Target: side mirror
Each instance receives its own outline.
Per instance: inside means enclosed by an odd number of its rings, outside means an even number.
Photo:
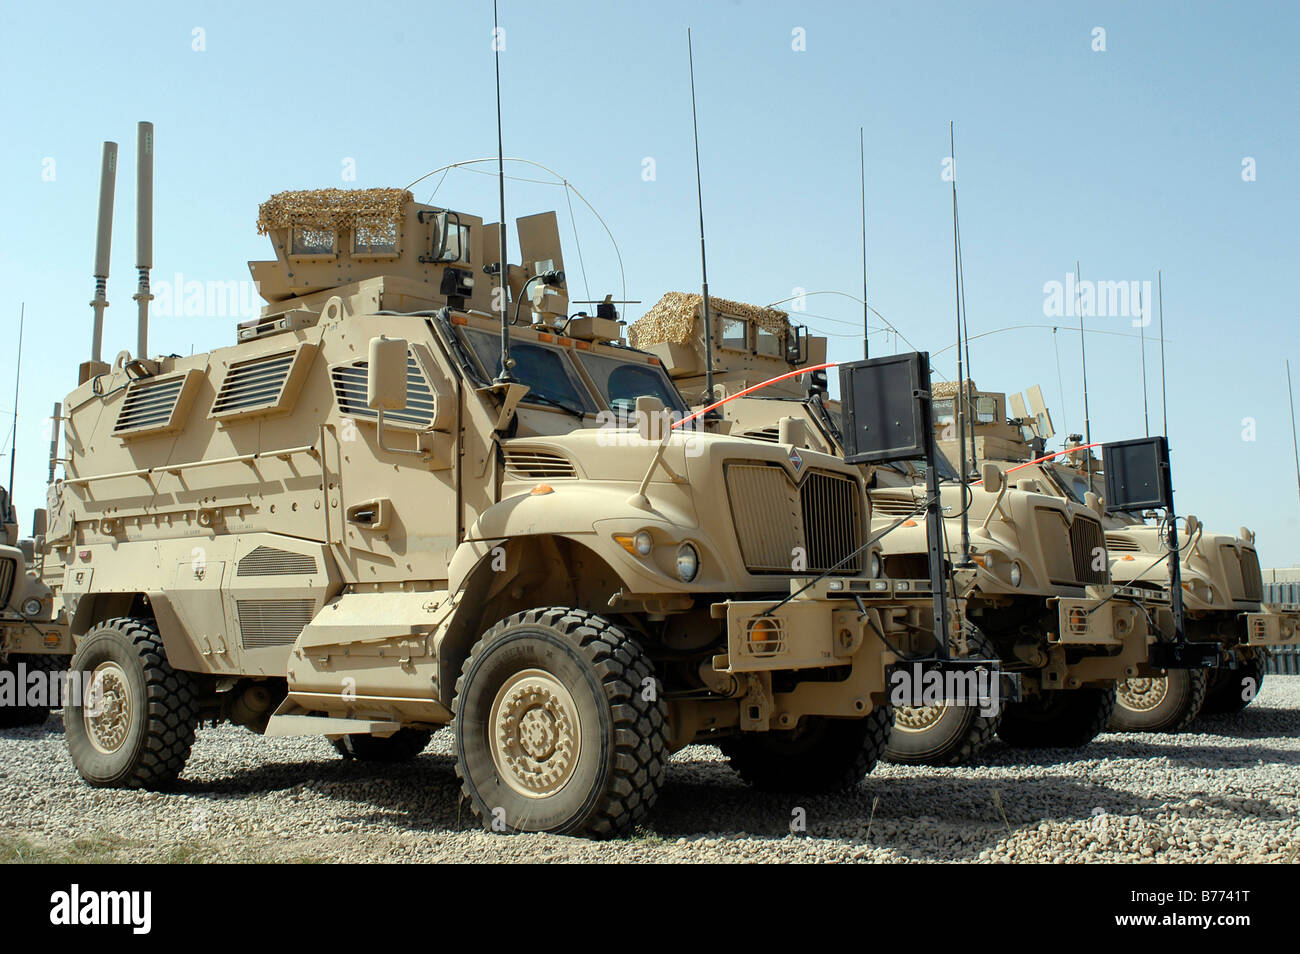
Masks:
[[[1201,523],[1195,515],[1188,515],[1186,519],[1186,523],[1185,527],[1186,533],[1189,538],[1194,535],[1201,526]]]
[[[991,493],[998,493],[1003,489],[1004,475],[996,463],[987,460],[981,467],[982,486],[985,491]]]
[[[636,398],[635,405],[635,414],[638,433],[641,439],[647,441],[657,441],[663,438],[665,429],[669,427],[664,414],[665,406],[661,400],[655,397],[647,395],[643,395]]]
[[[1104,501],[1102,497],[1093,491],[1089,491],[1085,493],[1085,504],[1100,516],[1105,516]]]
[[[376,411],[405,409],[407,401],[407,363],[408,345],[406,340],[380,336],[370,340],[369,347],[367,377],[367,407]]]
[[[48,513],[45,508],[39,508],[33,511],[33,524],[32,537],[42,537],[46,535],[48,528]]]

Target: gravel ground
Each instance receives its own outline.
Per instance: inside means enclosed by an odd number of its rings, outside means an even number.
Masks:
[[[384,767],[341,761],[323,739],[266,739],[229,726],[201,730],[186,772],[172,792],[156,793],[95,790],[84,785],[69,762],[58,717],[39,729],[11,730],[0,736],[0,861],[608,861],[860,861],[1175,862],[1298,861],[1300,848],[1300,677],[1270,676],[1255,703],[1240,715],[1203,718],[1191,733],[1176,736],[1105,734],[1081,752],[1012,750],[995,741],[979,767],[940,769],[880,765],[854,793],[827,798],[755,794],[736,778],[713,747],[695,746],[678,753],[648,828],[627,839],[603,843],[546,835],[501,835],[484,832],[459,797],[448,733],[438,733],[424,756],[404,766]],[[807,830],[792,833],[791,822],[802,810]]]

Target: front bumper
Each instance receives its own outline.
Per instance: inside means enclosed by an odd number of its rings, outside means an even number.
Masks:
[[[1290,604],[1264,604],[1259,612],[1244,613],[1246,621],[1246,645],[1257,647],[1300,646],[1300,605]]]
[[[61,620],[26,619],[11,613],[2,613],[0,617],[0,654],[71,655],[76,649],[66,624]]]

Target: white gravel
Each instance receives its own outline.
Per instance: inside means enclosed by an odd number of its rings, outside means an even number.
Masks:
[[[1300,851],[1300,677],[1270,675],[1255,703],[1239,715],[1202,718],[1193,733],[1176,736],[1105,734],[1084,750],[1014,751],[995,741],[980,766],[946,769],[880,765],[854,793],[829,798],[762,795],[741,784],[712,747],[695,746],[678,753],[647,829],[626,840],[600,843],[546,835],[498,835],[483,831],[459,797],[447,732],[439,733],[423,756],[408,765],[389,767],[343,762],[322,739],[266,739],[230,726],[202,729],[185,773],[173,792],[151,793],[91,789],[80,780],[67,755],[58,717],[39,728],[0,733],[0,860],[199,861],[876,861],[1097,861],[1101,862],[1296,861]],[[806,831],[790,831],[799,809],[806,815]]]

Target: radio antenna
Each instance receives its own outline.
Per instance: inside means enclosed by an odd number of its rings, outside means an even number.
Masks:
[[[105,142],[103,146],[97,224],[96,246],[93,275],[95,280],[94,298],[92,302],[93,318],[91,361],[97,364],[101,362],[104,313],[109,304],[106,298],[106,285],[109,275],[114,197],[118,147],[116,142]]]
[[[1166,380],[1165,373],[1165,341],[1163,317],[1162,273],[1158,270],[1159,333],[1160,337],[1160,355],[1162,402],[1162,428],[1164,436],[1168,437]]]
[[[957,199],[954,134],[953,122],[950,120],[950,150],[954,238],[954,275],[957,323],[957,392],[955,396],[955,420],[958,432],[959,456],[958,471],[961,489],[961,561],[958,566],[964,568],[971,566],[968,512],[969,508],[967,474],[965,406],[966,402],[965,372],[963,358],[963,321],[958,230]]]
[[[707,274],[707,264],[699,152],[698,127],[693,66],[693,48],[690,29],[688,26],[688,57],[690,73],[690,83],[695,160],[697,184],[697,201],[699,214],[701,257],[704,335],[705,342],[707,403],[711,403],[715,400],[714,387],[712,348],[712,332]]]
[[[148,357],[148,336],[149,302],[154,298],[150,291],[150,270],[152,266],[153,246],[153,182],[154,160],[154,130],[152,122],[139,122],[137,128],[137,198],[136,217],[137,239],[136,265],[138,277],[137,293],[134,297],[138,305],[136,358],[144,359]]]
[[[1149,437],[1148,389],[1147,384],[1147,369],[1145,357],[1145,327],[1147,323],[1147,316],[1143,309],[1142,288],[1139,282],[1138,292],[1139,300],[1139,306],[1138,310],[1140,322],[1139,326],[1141,342],[1142,383],[1143,395],[1145,436]]]
[[[13,466],[18,457],[18,386],[22,379],[22,329],[27,317],[27,303],[23,302],[18,309],[18,366],[13,373],[13,429],[9,433],[9,482],[5,485],[9,491],[9,499],[13,501]],[[9,520],[9,513],[0,513],[0,525]],[[1291,365],[1287,364],[1287,374],[1291,374]]]
[[[863,300],[863,359],[869,359],[869,312],[867,286],[867,253],[866,220],[865,169],[865,162],[863,129],[860,125],[860,164],[861,198],[862,254]]]
[[[1085,428],[1085,444],[1091,444],[1090,419],[1088,396],[1085,341],[1083,308],[1081,302],[1081,288],[1080,265],[1076,260],[1076,307],[1079,317],[1080,344],[1081,354],[1083,389]],[[1092,469],[1089,464],[1089,474]],[[1090,454],[1088,460],[1092,460]]]
[[[510,342],[508,303],[508,282],[504,160],[499,56],[501,44],[501,35],[498,18],[497,0],[493,1],[494,16],[493,44],[496,88],[496,105],[498,136],[498,165],[500,222],[499,229],[499,256],[501,342],[500,359],[501,369],[494,383],[511,383],[515,380],[511,373]]]
[[[1293,393],[1289,358],[1286,363],[1288,387],[1288,393],[1290,404],[1292,429],[1293,433],[1293,452],[1295,455],[1298,494],[1300,494],[1300,444],[1297,444],[1296,422],[1294,398]]]

